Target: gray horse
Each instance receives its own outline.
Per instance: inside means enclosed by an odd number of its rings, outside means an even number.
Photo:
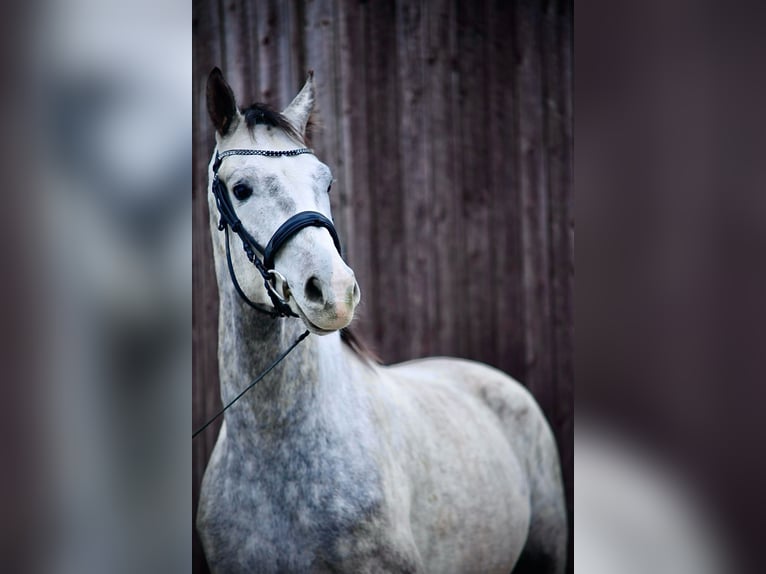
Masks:
[[[219,231],[219,205],[210,193],[210,221],[220,297],[219,350],[221,398],[227,404],[306,329],[314,333],[227,412],[203,480],[196,524],[213,572],[453,573],[564,572],[566,557],[567,527],[561,476],[554,437],[537,404],[524,387],[500,371],[475,362],[437,357],[383,368],[365,356],[341,331],[351,322],[361,294],[353,272],[342,259],[327,227],[310,225],[293,234],[274,256],[271,289],[298,318],[272,318],[249,305],[241,295],[263,307],[273,304],[260,273],[235,241],[230,251],[231,267],[243,293],[239,293],[230,277],[224,234]],[[307,122],[315,101],[312,76],[281,115],[259,104],[240,111],[219,69],[208,78],[207,101],[218,144],[209,171],[211,186],[216,176],[240,220],[254,241],[264,246],[285,221],[304,210],[330,216],[329,188],[333,178],[328,167],[303,148]],[[226,150],[260,150],[252,154],[233,153],[218,159]]]

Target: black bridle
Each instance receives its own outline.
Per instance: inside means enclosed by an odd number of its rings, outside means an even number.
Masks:
[[[311,226],[325,227],[329,232],[338,251],[342,254],[340,241],[332,221],[320,213],[312,211],[299,212],[288,219],[276,230],[264,248],[247,230],[237,216],[226,186],[218,176],[218,171],[224,158],[234,155],[256,155],[277,158],[295,156],[314,152],[306,147],[286,151],[243,149],[232,149],[217,153],[213,166],[212,190],[220,216],[218,229],[224,231],[225,237],[227,264],[232,282],[239,295],[251,308],[274,317],[298,317],[289,306],[288,302],[276,290],[274,282],[279,275],[274,268],[274,260],[277,253],[289,239],[302,229]],[[240,237],[246,256],[255,266],[263,278],[266,290],[273,304],[273,308],[254,302],[246,296],[236,277],[231,257],[229,235],[229,228]],[[302,341],[310,334],[307,329],[263,372],[247,387],[210,419],[193,433],[192,439],[196,437],[272,370]],[[259,252],[263,260],[258,257]]]
[[[274,282],[278,274],[274,269],[274,260],[277,253],[289,239],[305,227],[314,226],[324,227],[328,230],[339,253],[341,249],[339,238],[332,222],[319,212],[306,211],[295,214],[287,220],[277,229],[264,247],[246,230],[237,216],[227,189],[218,176],[218,171],[224,158],[234,155],[257,155],[269,157],[287,157],[314,152],[306,147],[284,151],[240,149],[227,150],[216,154],[216,158],[213,164],[213,176],[212,189],[220,216],[218,229],[224,231],[228,269],[235,288],[240,297],[252,308],[275,317],[294,317],[298,316],[290,309],[288,302],[275,290]],[[229,238],[229,228],[240,237],[246,256],[255,266],[263,278],[265,287],[273,305],[272,309],[252,301],[244,293],[236,277],[231,258]],[[263,257],[262,261],[258,256],[258,252]]]

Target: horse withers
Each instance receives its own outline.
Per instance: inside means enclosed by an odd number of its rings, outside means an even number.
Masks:
[[[216,130],[216,149],[210,164],[210,221],[220,301],[218,358],[222,401],[227,405],[307,328],[312,334],[227,411],[203,480],[196,523],[209,565],[215,573],[329,572],[348,573],[457,573],[564,572],[566,555],[567,523],[559,461],[553,435],[538,405],[524,387],[499,370],[475,362],[437,357],[384,367],[364,356],[340,331],[351,323],[361,294],[353,272],[343,260],[332,223],[328,193],[333,174],[305,145],[305,129],[314,104],[313,76],[281,114],[259,104],[241,110],[218,68],[209,75],[207,90],[208,110]]]

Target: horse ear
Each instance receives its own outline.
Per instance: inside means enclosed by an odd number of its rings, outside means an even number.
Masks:
[[[233,127],[233,121],[238,115],[236,101],[233,92],[230,87],[226,82],[220,69],[216,66],[211,72],[208,78],[206,95],[208,112],[213,123],[219,134],[223,136]]]
[[[313,70],[309,70],[307,79],[302,89],[282,113],[301,135],[305,136],[306,127],[310,116],[313,110],[315,101],[315,93],[313,77]]]

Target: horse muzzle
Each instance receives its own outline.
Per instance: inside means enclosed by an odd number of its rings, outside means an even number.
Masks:
[[[298,314],[304,321],[309,329],[318,334],[326,334],[343,328],[349,325],[353,319],[355,310],[360,300],[361,292],[352,270],[344,265],[345,269],[335,269],[327,279],[317,275],[311,275],[300,288],[293,288],[292,297]]]

